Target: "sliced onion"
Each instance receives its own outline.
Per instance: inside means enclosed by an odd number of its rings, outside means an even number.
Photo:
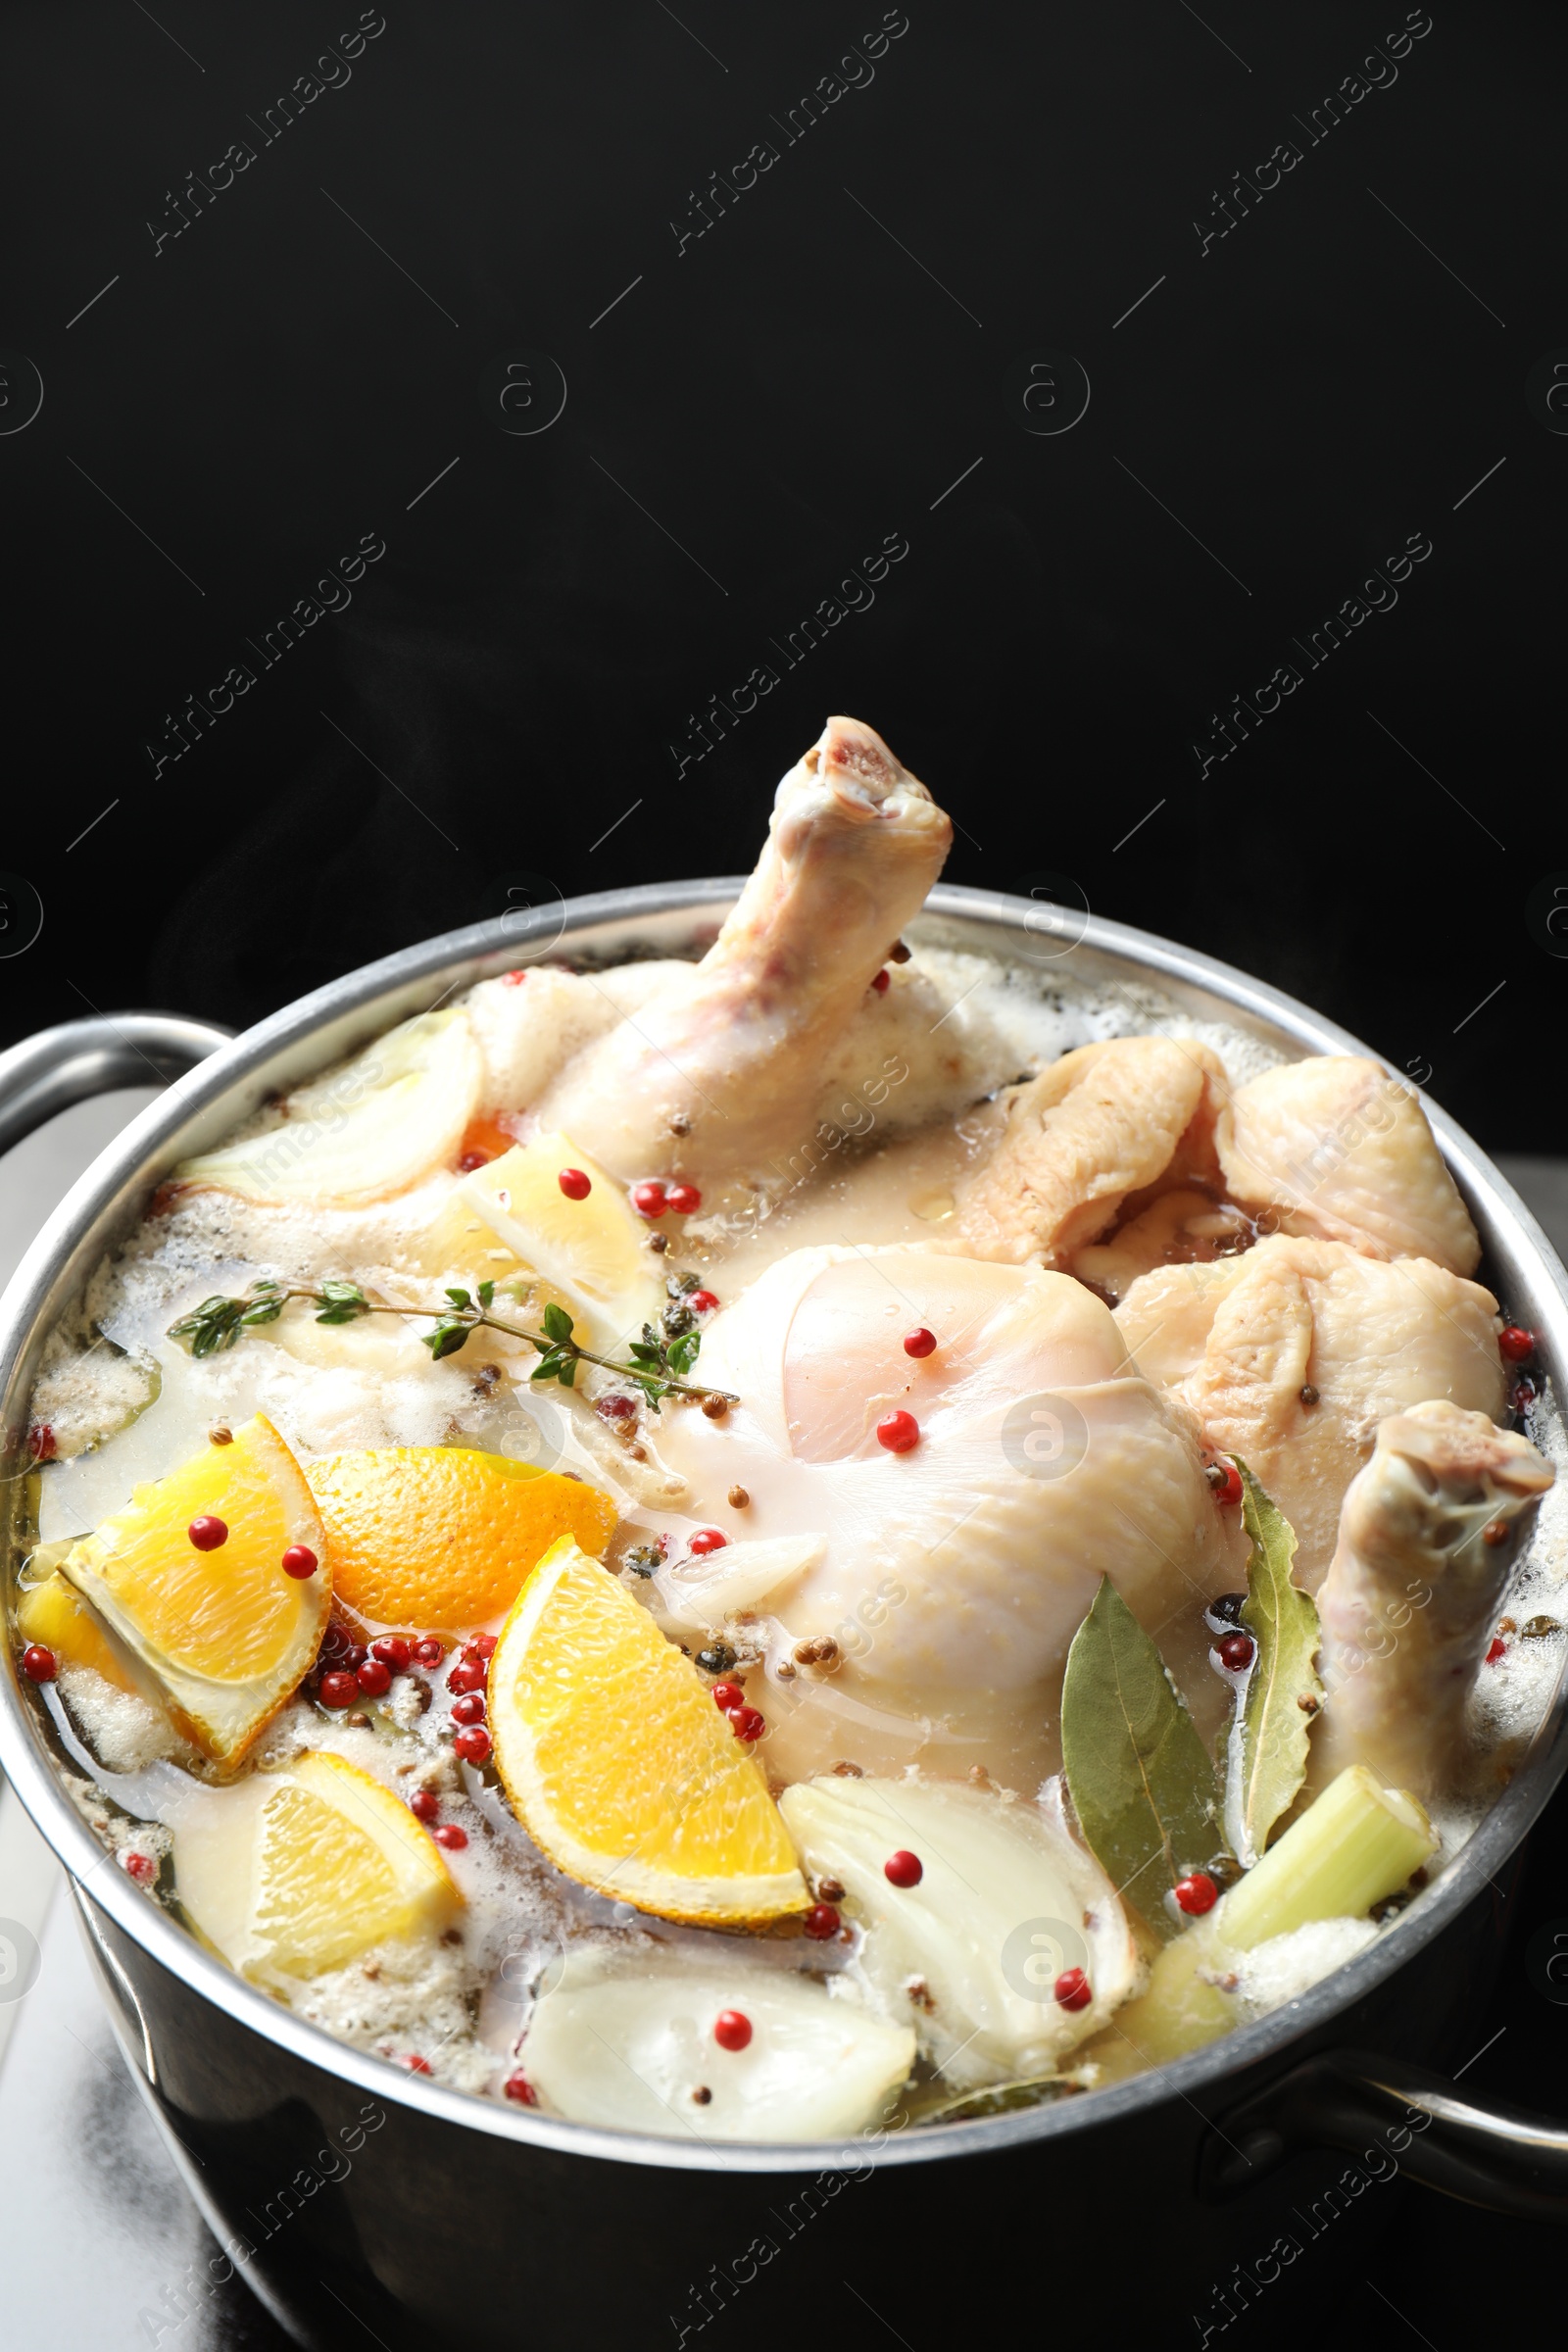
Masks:
[[[728,1616],[754,1608],[826,1556],[826,1535],[806,1534],[732,1543],[718,1551],[686,1559],[661,1573],[656,1583],[667,1614],[676,1623],[695,1630],[713,1630]]]
[[[456,1008],[415,1017],[394,1028],[338,1071],[296,1092],[285,1103],[282,1124],[183,1163],[174,1171],[178,1182],[217,1187],[262,1203],[312,1201],[332,1206],[358,1206],[399,1194],[453,1157],[477,1104],[483,1065],[465,1011]]]
[[[1139,1982],[1140,1964],[1127,1919],[1106,1877],[1055,1813],[963,1784],[824,1777],[786,1789],[779,1806],[809,1877],[836,1877],[846,1888],[845,1911],[866,1931],[858,1965],[883,2015],[912,2023],[924,2051],[960,2089],[1049,2074],[1072,2047],[1102,2028]],[[1082,1968],[1093,1991],[1090,2003],[1076,2012],[1055,1999],[1055,1983],[1070,1968]],[[890,1884],[883,1867],[898,1850],[915,1853],[923,1873],[912,1887]]]
[[[704,2140],[799,2141],[854,2133],[876,2120],[914,2063],[915,2035],[802,1976],[779,1969],[735,1964],[703,1970],[641,1963],[638,1973],[593,1979],[591,1968],[572,1970],[538,2004],[520,2057],[528,2078],[552,2109],[572,2122]],[[740,2011],[753,2030],[741,2051],[719,2046],[712,2028],[721,2011]]]

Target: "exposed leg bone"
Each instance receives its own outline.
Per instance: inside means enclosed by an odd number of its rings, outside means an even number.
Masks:
[[[763,855],[717,939],[685,987],[667,989],[571,1063],[536,1108],[543,1125],[560,1129],[620,1178],[690,1173],[701,1185],[745,1176],[766,1183],[774,1161],[810,1136],[824,1063],[864,1000],[865,991],[941,870],[951,839],[950,821],[871,728],[839,716],[780,785]]]
[[[1508,1574],[1554,1471],[1525,1437],[1499,1430],[1486,1417],[1439,1399],[1382,1421],[1373,1457],[1345,1495],[1337,1551],[1318,1597],[1322,1627],[1321,1669],[1329,1697],[1313,1738],[1313,1776],[1324,1783],[1348,1764],[1362,1763],[1390,1785],[1426,1794],[1450,1779],[1464,1753],[1464,1707]]]

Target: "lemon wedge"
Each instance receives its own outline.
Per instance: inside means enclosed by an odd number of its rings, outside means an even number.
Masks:
[[[255,1979],[307,1977],[347,1964],[376,1944],[441,1931],[464,1901],[438,1846],[406,1807],[372,1777],[337,1754],[319,1751],[303,1754],[280,1774],[261,1774],[192,1811],[175,1829],[175,1891],[193,1923],[232,1965]]]
[[[809,1900],[787,1832],[758,1765],[735,1738],[694,1667],[616,1579],[564,1538],[541,1559],[513,1607],[491,1662],[488,1710],[496,1763],[514,1809],[537,1844],[564,1870],[583,1884],[659,1916],[705,1926],[749,1927],[803,1910]]]
[[[467,1177],[461,1191],[486,1225],[523,1263],[562,1293],[587,1325],[589,1344],[604,1353],[659,1316],[663,1300],[662,1286],[649,1259],[647,1224],[631,1209],[623,1189],[558,1130],[508,1152]],[[563,1169],[578,1170],[589,1179],[591,1191],[582,1199],[567,1198],[559,1183]]]
[[[174,1179],[187,1185],[216,1187],[267,1204],[303,1200],[350,1207],[394,1197],[454,1156],[479,1098],[483,1079],[482,1057],[465,1012],[454,1008],[403,1021],[338,1071],[289,1096],[281,1125],[179,1164]]]
[[[508,1457],[464,1447],[368,1448],[318,1458],[305,1472],[326,1528],[336,1596],[362,1618],[375,1623],[464,1630],[484,1626],[511,1606],[529,1571],[557,1539],[568,1534],[590,1551],[602,1550],[616,1523],[616,1507],[608,1495],[580,1481]]]
[[[271,1423],[259,1415],[236,1431],[228,1446],[209,1446],[159,1482],[135,1488],[130,1503],[74,1545],[62,1563],[63,1573],[156,1682],[177,1726],[210,1759],[236,1762],[294,1690],[314,1659],[328,1615],[331,1595],[326,1540],[305,1477]],[[284,1572],[283,1552],[298,1544],[316,1554],[318,1569],[303,1580]],[[215,1547],[199,1548],[189,1533],[193,1521],[220,1521],[225,1533]]]
[[[43,1581],[19,1592],[16,1614],[18,1629],[25,1642],[46,1645],[64,1663],[91,1668],[118,1689],[139,1696],[145,1695],[101,1622],[74,1585],[57,1569]]]

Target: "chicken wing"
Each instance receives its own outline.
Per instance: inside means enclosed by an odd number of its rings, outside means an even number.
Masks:
[[[1323,1054],[1275,1068],[1252,1080],[1220,1103],[1213,1136],[1227,1190],[1234,1200],[1254,1208],[1273,1206],[1285,1234],[1345,1242],[1374,1257],[1424,1257],[1455,1274],[1472,1275],[1480,1259],[1479,1238],[1415,1095],[1368,1057]]]
[[[1197,1041],[1139,1035],[1074,1049],[1009,1095],[1005,1129],[994,1152],[971,1179],[958,1200],[964,1244],[975,1256],[1004,1262],[1059,1265],[1108,1228],[1129,1197],[1159,1180],[1186,1181],[1213,1164],[1210,1135],[1227,1077],[1216,1054]]]
[[[1231,1259],[1156,1269],[1136,1281],[1115,1312],[1127,1344],[1147,1375],[1175,1389],[1193,1408],[1213,1447],[1242,1455],[1290,1520],[1298,1539],[1298,1577],[1314,1590],[1332,1558],[1342,1497],[1371,1448],[1377,1423],[1433,1397],[1498,1421],[1504,1408],[1504,1376],[1496,1340],[1496,1302],[1485,1289],[1420,1257],[1379,1261],[1343,1243],[1275,1237]]]

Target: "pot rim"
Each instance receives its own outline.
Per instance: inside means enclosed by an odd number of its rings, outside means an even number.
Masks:
[[[1093,2092],[995,2118],[796,2143],[687,2141],[573,2124],[448,2088],[354,2049],[284,2008],[211,1953],[118,1870],[75,1811],[32,1728],[10,1642],[0,1728],[0,1767],[71,1878],[135,1945],[236,2022],[304,2063],[376,2096],[461,2129],[585,2158],[672,2169],[784,2174],[842,2171],[991,2153],[1122,2120],[1168,2097],[1194,2098],[1324,2029],[1398,1971],[1493,1885],[1568,1768],[1568,1694],[1563,1676],[1513,1776],[1441,1878],[1365,1950],[1281,2009],[1174,2063]],[[673,930],[678,919],[729,906],[745,878],[719,877],[581,896],[532,915],[462,927],[353,970],[253,1025],[177,1080],[104,1151],[57,1206],[0,1299],[0,1421],[17,1431],[17,1391],[30,1389],[40,1340],[97,1261],[135,1219],[151,1187],[191,1150],[193,1121],[214,1141],[278,1083],[297,1084],[393,1023],[511,965],[592,945],[596,931],[634,941],[639,923]],[[1080,949],[1206,999],[1305,1053],[1371,1053],[1356,1037],[1274,988],[1196,951],[1100,916],[1085,914],[1071,947],[1047,959],[1067,969]],[[1423,1095],[1423,1107],[1494,1258],[1502,1256],[1554,1377],[1568,1364],[1568,1276],[1525,1202],[1461,1128]],[[918,921],[1041,934],[1040,908],[1028,898],[947,885],[931,891]]]

